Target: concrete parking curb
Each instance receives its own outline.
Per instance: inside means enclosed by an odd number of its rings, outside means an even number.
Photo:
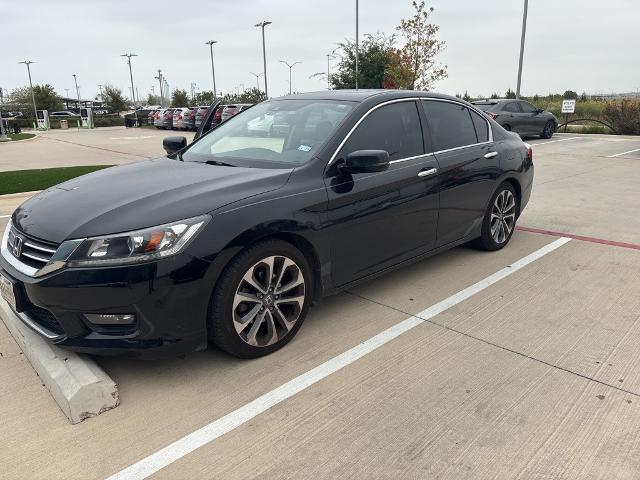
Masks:
[[[3,200],[21,198],[28,198],[36,194],[42,192],[40,191],[31,191],[29,192],[24,192],[8,194],[0,195],[0,201]]]
[[[119,400],[117,385],[95,362],[88,357],[63,350],[48,343],[25,325],[4,300],[0,299],[0,315],[4,323],[59,406],[72,424],[78,423],[88,418],[93,417],[118,406]]]

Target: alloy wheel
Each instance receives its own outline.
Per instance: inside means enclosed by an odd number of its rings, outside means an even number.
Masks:
[[[505,189],[498,194],[494,202],[491,213],[490,224],[490,232],[493,239],[497,244],[502,244],[508,239],[515,225],[516,201],[513,193],[509,190]]]
[[[305,284],[304,277],[299,266],[292,260],[285,256],[269,256],[259,261],[246,271],[237,288],[234,297],[232,311],[234,327],[237,333],[244,342],[250,345],[258,347],[265,347],[273,344],[286,337],[300,317],[305,301]]]

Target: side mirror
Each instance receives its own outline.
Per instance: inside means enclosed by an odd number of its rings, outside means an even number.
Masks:
[[[182,136],[173,136],[171,137],[167,137],[163,139],[163,147],[168,154],[172,154],[182,149],[187,146],[187,141],[186,137]]]
[[[381,172],[387,170],[389,166],[389,152],[382,150],[358,150],[347,155],[344,163],[340,165],[340,170],[349,173],[366,173]]]
[[[540,114],[544,112],[544,110],[542,109],[537,109],[536,112],[536,114]]]

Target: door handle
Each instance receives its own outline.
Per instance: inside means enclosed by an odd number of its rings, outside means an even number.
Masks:
[[[484,158],[488,159],[496,157],[498,154],[498,152],[492,151],[494,152],[490,152],[484,155]]]
[[[418,173],[418,177],[425,177],[436,174],[438,172],[437,168],[432,168],[428,169],[422,170]]]

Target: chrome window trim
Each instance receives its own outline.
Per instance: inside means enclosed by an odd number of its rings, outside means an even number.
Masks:
[[[471,144],[443,150],[430,152],[416,156],[393,160],[388,163],[392,164],[412,160],[428,156],[434,156],[440,153],[446,153],[479,145],[483,145],[493,143],[493,132],[491,124],[485,117],[484,113],[480,110],[471,105],[466,104],[448,99],[429,97],[407,97],[386,101],[372,107],[363,115],[350,130],[334,152],[329,161],[327,167],[331,166],[335,160],[339,152],[344,146],[354,132],[363,121],[373,112],[379,108],[391,104],[409,101],[434,101],[450,103],[468,108],[481,116],[487,124],[489,133],[489,140],[484,142],[479,142]]]

